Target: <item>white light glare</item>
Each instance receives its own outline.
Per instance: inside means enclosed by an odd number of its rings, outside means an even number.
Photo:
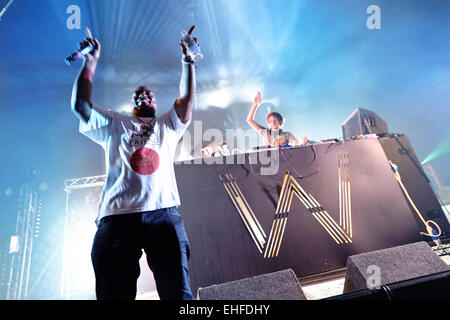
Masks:
[[[9,253],[14,253],[19,251],[19,239],[17,235],[12,235],[10,241],[10,246]]]

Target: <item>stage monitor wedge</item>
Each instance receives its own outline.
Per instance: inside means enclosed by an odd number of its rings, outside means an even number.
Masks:
[[[270,273],[246,278],[217,285],[214,285],[203,288],[199,288],[197,292],[197,299],[200,300],[306,300],[306,297],[296,276],[292,268]]]
[[[421,241],[414,243],[349,256],[347,260],[345,281],[344,286],[344,293],[366,289],[372,289],[371,286],[379,286],[412,279],[436,273],[450,271],[450,269],[446,262],[440,258],[426,242]]]

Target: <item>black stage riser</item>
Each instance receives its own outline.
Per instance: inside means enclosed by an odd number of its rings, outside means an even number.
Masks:
[[[280,150],[278,173],[271,175],[261,175],[261,163],[251,164],[247,153],[245,164],[237,164],[238,156],[229,156],[227,164],[202,164],[180,164],[175,166],[181,201],[181,210],[191,245],[190,271],[192,288],[194,292],[199,288],[292,268],[298,278],[345,267],[347,256],[424,240],[418,232],[426,232],[425,227],[407,202],[395,177],[379,139],[371,138],[344,142],[325,143]],[[284,184],[287,191],[280,196]]]

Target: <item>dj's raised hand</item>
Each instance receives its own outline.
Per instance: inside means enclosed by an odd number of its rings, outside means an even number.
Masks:
[[[261,93],[258,91],[254,98],[254,103],[257,107],[258,106],[261,104],[262,100]]]

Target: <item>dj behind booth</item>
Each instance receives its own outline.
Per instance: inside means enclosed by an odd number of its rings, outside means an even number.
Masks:
[[[194,160],[184,162],[175,166],[185,225],[191,246],[190,273],[193,293],[202,288],[291,269],[297,279],[345,268],[350,256],[425,241],[430,247],[446,243],[450,230],[450,225],[423,169],[407,137],[403,134],[389,133],[387,123],[372,111],[357,108],[342,125],[344,141],[333,139],[290,148],[272,149],[265,148],[242,154],[233,154],[225,142],[202,149],[204,159],[200,165]],[[214,163],[206,161],[209,157],[222,157],[222,161]]]

